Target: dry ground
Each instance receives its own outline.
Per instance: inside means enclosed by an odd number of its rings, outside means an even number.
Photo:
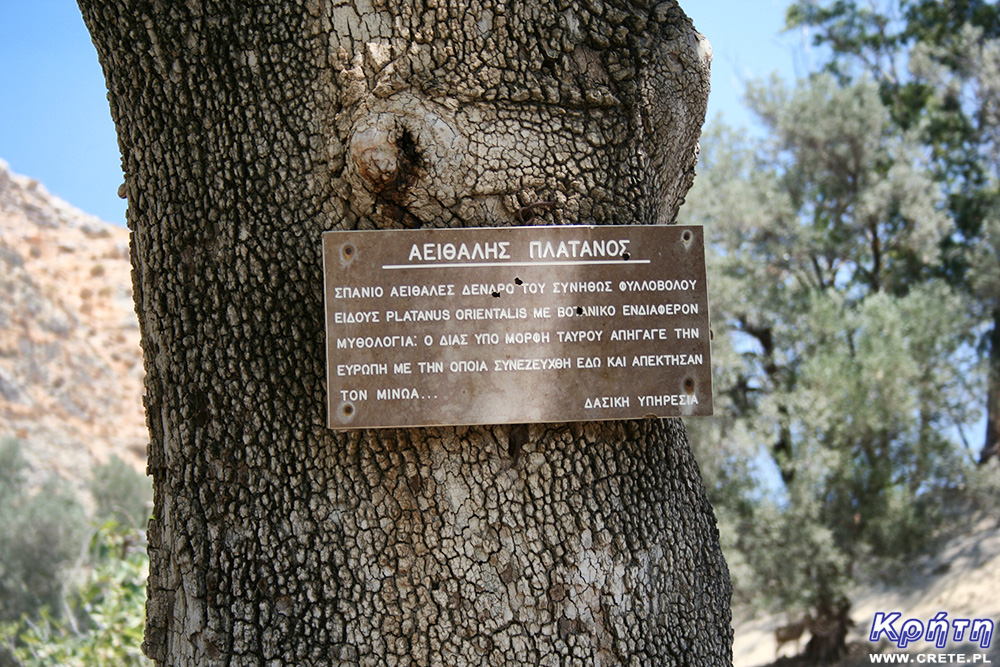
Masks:
[[[1000,522],[995,518],[981,520],[969,533],[952,538],[938,554],[915,561],[911,571],[898,586],[874,587],[856,591],[853,600],[852,618],[856,624],[848,638],[850,652],[836,667],[851,667],[874,664],[869,654],[898,652],[892,644],[884,640],[877,646],[867,641],[875,613],[900,611],[902,620],[913,618],[926,622],[943,610],[950,618],[991,618],[1000,630]],[[735,621],[734,667],[804,667],[812,663],[793,656],[794,644],[785,644],[776,660],[775,651],[774,628],[787,623],[781,615]],[[930,658],[916,658],[917,653],[961,654],[966,656],[967,664],[1000,664],[1000,641],[995,638],[987,651],[974,644],[950,644],[940,651],[924,641],[915,641],[907,650],[915,655],[909,660],[913,664],[930,664]],[[804,649],[808,637],[806,633],[799,646]],[[962,664],[955,656],[950,664]]]

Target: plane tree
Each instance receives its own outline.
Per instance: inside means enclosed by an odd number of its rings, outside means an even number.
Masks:
[[[149,459],[156,501],[148,533],[150,560],[145,651],[159,665],[551,665],[728,664],[730,657],[729,582],[712,513],[680,421],[666,420],[336,432],[326,429],[321,233],[325,230],[487,226],[533,223],[669,224],[691,185],[708,90],[710,49],[675,1],[580,0],[522,3],[491,0],[295,1],[280,2],[80,0],[103,67],[123,159],[135,294],[145,361]]]

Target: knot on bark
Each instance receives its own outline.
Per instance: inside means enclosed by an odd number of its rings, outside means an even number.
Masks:
[[[465,138],[456,130],[454,118],[443,118],[442,110],[430,108],[425,102],[411,95],[401,94],[390,99],[378,100],[369,111],[355,122],[348,143],[349,167],[348,176],[355,185],[350,204],[359,214],[410,227],[421,226],[441,217],[446,209],[456,204],[458,185],[464,183],[462,165],[467,148]]]
[[[412,137],[408,131],[399,129],[392,114],[379,114],[370,119],[370,123],[358,128],[351,138],[350,153],[358,172],[370,191],[377,193],[397,183],[401,176],[406,177],[419,160]]]

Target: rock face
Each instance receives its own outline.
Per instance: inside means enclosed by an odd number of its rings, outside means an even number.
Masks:
[[[144,468],[147,438],[141,398],[143,374],[138,325],[132,301],[128,249],[128,231],[83,213],[47,192],[39,182],[10,173],[8,165],[0,160],[0,439],[20,439],[33,476],[39,479],[53,473],[81,485],[89,475],[90,466],[115,454],[139,468]]]

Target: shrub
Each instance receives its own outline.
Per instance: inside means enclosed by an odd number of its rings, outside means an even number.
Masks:
[[[95,466],[89,488],[97,506],[97,517],[100,522],[113,517],[138,528],[144,528],[148,520],[152,498],[152,488],[149,478],[141,474],[117,456],[112,456],[107,463]]]
[[[0,622],[18,620],[24,615],[35,615],[45,606],[57,613],[61,607],[63,579],[61,575],[66,564],[79,554],[86,523],[83,509],[73,496],[61,488],[57,480],[50,480],[32,493],[27,487],[24,475],[26,464],[17,441],[12,440],[0,444],[0,505],[4,510],[0,515]]]
[[[89,559],[92,563],[67,599],[71,615],[58,617],[44,610],[35,622],[24,621],[0,627],[0,638],[5,637],[6,647],[22,667],[42,667],[52,665],[71,667],[139,667],[153,664],[141,653],[145,615],[145,584],[148,571],[148,563],[142,531],[110,519],[98,528],[90,542]]]

